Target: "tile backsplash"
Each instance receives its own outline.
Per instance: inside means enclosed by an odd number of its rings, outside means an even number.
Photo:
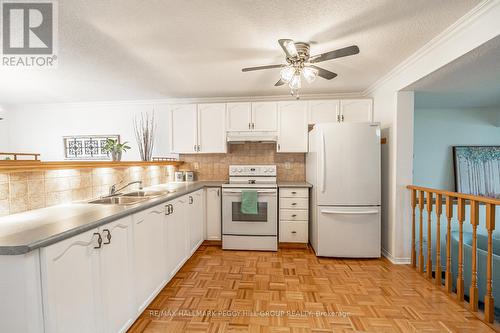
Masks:
[[[91,199],[108,194],[110,186],[120,182],[124,185],[131,181],[142,180],[144,186],[148,186],[167,182],[172,178],[174,167],[149,166],[151,167],[107,168],[53,170],[45,171],[0,173],[0,216],[12,214],[59,204]],[[131,189],[137,188],[138,185],[132,185]]]
[[[198,180],[228,180],[228,166],[234,164],[276,164],[278,169],[278,181],[305,181],[305,153],[276,153],[276,143],[249,143],[233,144],[229,145],[227,154],[184,154],[180,155],[180,160],[186,162],[178,168],[181,170],[188,170],[195,171]]]

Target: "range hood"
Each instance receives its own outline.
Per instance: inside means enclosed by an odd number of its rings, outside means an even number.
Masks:
[[[243,131],[239,132],[237,131],[235,132],[227,132],[227,142],[230,143],[253,142],[277,142],[277,132],[267,131]]]

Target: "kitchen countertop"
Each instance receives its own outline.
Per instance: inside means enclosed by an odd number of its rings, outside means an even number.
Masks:
[[[197,182],[175,182],[147,187],[145,190],[169,190],[174,191],[130,206],[81,203],[74,203],[61,205],[0,217],[0,255],[18,255],[27,253],[38,248],[47,246],[137,212],[144,210],[206,187],[219,187],[226,181],[199,181]]]
[[[305,182],[278,182],[278,187],[298,187],[298,188],[302,187],[306,187],[311,188],[312,186],[312,184]]]

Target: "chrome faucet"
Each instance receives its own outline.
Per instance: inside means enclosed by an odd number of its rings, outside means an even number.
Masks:
[[[117,192],[122,190],[126,188],[131,185],[136,184],[140,184],[139,187],[140,191],[141,190],[143,189],[142,185],[142,181],[133,181],[122,187],[118,189],[116,189],[116,186],[117,184],[112,185],[110,188],[109,195],[112,196],[116,194]]]

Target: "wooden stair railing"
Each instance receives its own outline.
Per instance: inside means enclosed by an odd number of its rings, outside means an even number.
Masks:
[[[446,227],[446,266],[444,274],[444,292],[451,294],[453,290],[453,281],[451,251],[451,235],[453,215],[453,210],[456,200],[457,210],[457,218],[459,230],[457,274],[456,289],[457,301],[464,301],[464,264],[463,260],[464,254],[463,229],[466,218],[466,205],[470,205],[470,222],[472,229],[472,239],[471,268],[467,267],[471,273],[471,281],[469,289],[469,297],[470,311],[478,312],[477,259],[477,228],[480,223],[479,209],[481,204],[486,207],[485,224],[488,235],[488,242],[486,272],[486,293],[484,297],[484,320],[490,323],[494,322],[494,300],[492,294],[493,231],[495,230],[495,209],[500,203],[500,199],[472,195],[410,185],[406,187],[411,191],[412,222],[411,255],[411,266],[425,274],[426,278],[433,279],[433,272],[436,285],[442,286],[441,249],[441,216],[443,207],[443,198],[445,199]],[[432,257],[432,214],[433,210],[436,217],[436,242],[435,249],[436,253],[435,270],[433,270]],[[423,223],[424,207],[427,214],[427,260],[424,265],[423,232]],[[417,208],[419,212],[418,257],[416,247],[416,212]]]

